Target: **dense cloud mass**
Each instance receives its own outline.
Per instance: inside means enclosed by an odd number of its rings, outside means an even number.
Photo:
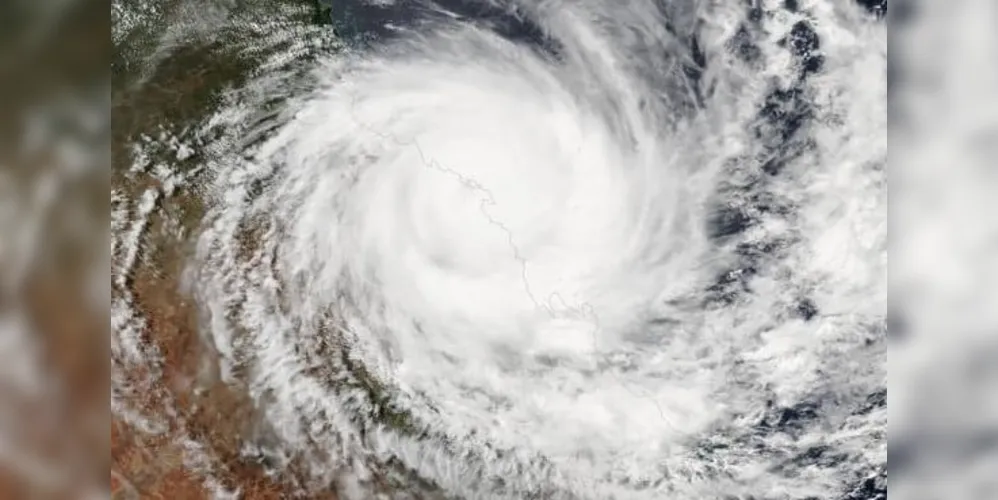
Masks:
[[[403,16],[385,41],[317,59],[304,77],[266,73],[217,118],[233,139],[255,138],[213,158],[212,205],[198,247],[191,286],[207,313],[209,335],[227,364],[245,366],[284,448],[306,451],[315,473],[360,471],[391,461],[459,497],[657,498],[785,492],[793,497],[839,498],[885,463],[885,407],[870,400],[884,390],[886,84],[885,27],[851,6],[816,6],[808,16],[778,9],[753,13],[739,3],[710,8],[635,2],[491,6],[495,19],[428,4],[425,18]],[[269,116],[258,116],[261,99],[283,99]],[[392,423],[375,418],[389,411]]]
[[[998,314],[998,211],[995,1],[978,0],[882,0],[111,0],[111,13],[97,0],[9,0],[0,8],[0,498],[606,499],[845,500],[886,499],[888,472],[895,500],[993,498],[998,490]],[[887,352],[890,356],[890,468],[887,464]]]
[[[133,285],[142,271],[146,235],[162,231],[186,242],[179,285],[197,313],[197,341],[216,361],[218,382],[246,396],[255,416],[239,450],[304,495],[335,488],[349,498],[789,498],[854,499],[886,496],[887,213],[887,32],[881,9],[843,2],[678,2],[585,0],[578,2],[364,2],[328,4],[306,25],[290,9],[269,22],[224,11],[178,11],[187,21],[162,34],[148,57],[165,59],[189,40],[203,40],[246,57],[248,69],[212,101],[210,111],[176,134],[143,135],[131,146],[130,187],[112,189],[115,270],[112,405],[116,414],[151,433],[194,426],[192,417],[154,415],[134,404],[160,376],[135,367],[156,366],[171,355],[146,340],[159,323]],[[191,467],[209,478],[224,475],[208,440],[184,439]],[[188,230],[158,218],[175,200],[191,197],[202,207]],[[148,18],[123,7],[115,11],[118,41]],[[210,484],[218,496],[241,488],[220,478]]]

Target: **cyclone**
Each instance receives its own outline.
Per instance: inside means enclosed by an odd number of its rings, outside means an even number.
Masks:
[[[877,434],[886,428],[886,408],[864,406],[884,388],[882,331],[886,265],[884,97],[886,93],[884,27],[855,6],[813,2],[805,13],[751,1],[747,22],[741,2],[584,2],[429,2],[385,25],[376,42],[336,42],[328,53],[258,71],[204,127],[217,133],[201,191],[208,205],[186,266],[185,289],[199,306],[202,338],[222,359],[222,379],[245,387],[273,434],[270,452],[305,465],[307,491],[349,476],[360,499],[379,491],[387,468],[421,486],[427,498],[742,498],[839,498],[887,461]],[[799,30],[801,22],[823,34],[821,49]],[[810,453],[825,457],[818,465],[793,462]]]

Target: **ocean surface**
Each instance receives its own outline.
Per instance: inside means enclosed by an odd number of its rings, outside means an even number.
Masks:
[[[112,416],[135,433],[167,442],[177,461],[212,497],[281,498],[794,499],[885,499],[887,478],[887,37],[885,1],[442,0],[444,1],[113,1],[112,122]]]

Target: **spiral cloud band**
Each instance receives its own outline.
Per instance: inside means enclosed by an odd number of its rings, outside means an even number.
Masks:
[[[229,138],[216,144],[209,210],[190,269],[190,287],[205,315],[202,329],[223,360],[225,380],[244,383],[276,436],[268,452],[307,465],[312,489],[349,475],[361,491],[378,491],[376,478],[389,466],[455,498],[714,498],[723,494],[791,498],[840,498],[886,463],[882,440],[887,409],[868,403],[883,387],[884,228],[884,27],[854,7],[814,2],[808,14],[767,7],[751,31],[741,22],[744,6],[580,1],[487,5],[537,29],[540,42],[519,39],[494,20],[485,23],[439,4],[397,26],[374,47],[344,47],[299,67],[262,72],[207,126]],[[820,73],[793,30],[810,15],[824,31]],[[809,453],[825,457],[810,465],[799,461]]]

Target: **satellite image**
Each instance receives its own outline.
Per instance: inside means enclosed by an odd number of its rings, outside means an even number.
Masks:
[[[887,0],[115,0],[111,1],[111,489],[114,499],[188,499],[887,500]]]

